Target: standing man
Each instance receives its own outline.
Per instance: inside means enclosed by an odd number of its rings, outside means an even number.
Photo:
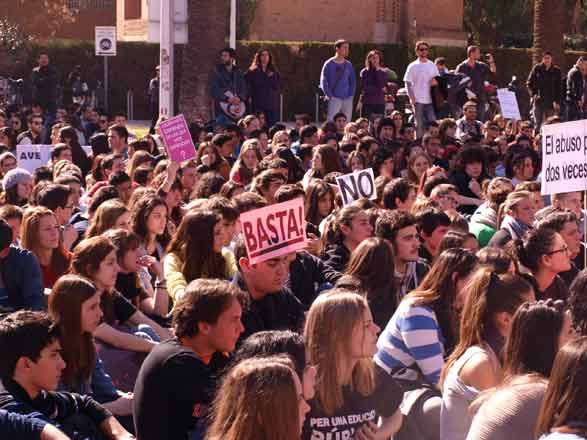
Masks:
[[[56,70],[50,63],[49,55],[45,52],[41,52],[38,57],[38,66],[33,68],[31,76],[32,90],[32,101],[38,103],[47,111],[47,118],[46,122],[47,128],[51,126],[55,119],[57,103],[57,96],[58,74]]]
[[[431,87],[438,85],[436,78],[439,74],[437,67],[432,61],[428,59],[429,43],[425,41],[418,41],[415,46],[417,59],[408,65],[404,78],[406,85],[410,101],[415,115],[415,119],[418,138],[422,137],[428,124],[436,120],[436,117],[432,101]]]
[[[347,120],[352,120],[353,100],[356,88],[356,81],[355,72],[351,62],[346,59],[349,54],[350,45],[348,41],[340,39],[334,43],[336,54],[325,62],[321,71],[320,84],[320,88],[324,91],[325,98],[328,102],[328,110],[327,121],[333,121],[336,114],[342,111],[346,116]]]
[[[584,119],[587,110],[586,106],[587,86],[587,57],[581,56],[577,61],[576,65],[568,72],[567,81],[567,105],[568,115],[567,119],[570,121]]]
[[[532,69],[527,81],[527,86],[532,99],[532,110],[535,126],[535,132],[539,133],[542,124],[546,119],[554,114],[559,112],[562,95],[562,76],[560,68],[553,64],[553,57],[551,52],[544,52],[541,63],[535,65]]]
[[[456,72],[468,76],[471,80],[471,84],[468,88],[476,95],[477,111],[478,118],[481,122],[485,122],[486,118],[488,97],[486,90],[486,86],[490,81],[491,77],[496,71],[496,65],[492,55],[488,55],[489,66],[485,63],[479,61],[481,57],[481,52],[479,46],[469,46],[467,49],[467,59],[457,66]]]
[[[149,104],[149,109],[151,116],[151,125],[149,131],[150,135],[155,133],[155,125],[157,121],[159,114],[159,92],[160,70],[160,66],[156,66],[155,70],[156,72],[155,77],[150,80],[148,88]]]
[[[248,98],[248,87],[243,73],[236,65],[236,51],[232,48],[225,48],[220,51],[220,63],[212,73],[210,79],[211,95],[215,102],[216,124],[219,125],[233,123],[244,116],[246,112],[246,102]]]

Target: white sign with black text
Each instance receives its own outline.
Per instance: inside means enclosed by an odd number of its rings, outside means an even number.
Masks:
[[[337,177],[337,181],[344,206],[346,206],[356,200],[364,198],[371,200],[377,199],[374,174],[372,168],[367,169]]]
[[[511,119],[519,121],[521,120],[521,117],[518,103],[517,98],[515,93],[509,90],[504,88],[505,89],[498,89],[497,92],[498,99],[501,109],[502,116],[507,119]]]
[[[27,145],[17,145],[16,149],[17,163],[19,168],[23,168],[32,173],[39,167],[48,165],[51,158],[52,145],[38,145],[31,144]]]

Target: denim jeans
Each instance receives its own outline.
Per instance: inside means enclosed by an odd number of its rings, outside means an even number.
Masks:
[[[417,134],[418,138],[422,137],[426,128],[429,123],[436,121],[436,117],[433,105],[433,103],[427,104],[415,103],[415,119]]]
[[[342,99],[333,97],[328,100],[328,108],[327,121],[334,121],[334,117],[337,113],[341,112],[345,114],[348,122],[352,120],[353,101],[353,97]]]

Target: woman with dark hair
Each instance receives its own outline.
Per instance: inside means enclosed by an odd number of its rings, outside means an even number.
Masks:
[[[104,371],[104,365],[97,354],[93,334],[101,322],[103,315],[100,305],[101,295],[92,282],[82,277],[74,275],[64,275],[54,286],[48,299],[48,310],[50,315],[60,329],[61,354],[66,365],[61,377],[61,388],[71,392],[90,395],[96,400],[101,403],[116,416],[130,416],[132,412],[132,394],[119,393],[110,376]]]
[[[286,355],[292,360],[296,372],[301,380],[305,399],[310,399],[314,397],[315,389],[316,368],[308,362],[304,337],[301,335],[288,330],[275,330],[273,331],[263,331],[255,333],[244,340],[233,357],[232,364],[233,366],[244,360],[259,357],[263,357],[275,355]]]
[[[84,179],[91,169],[92,163],[85,151],[82,148],[79,142],[76,129],[70,126],[65,126],[59,130],[59,142],[67,144],[72,152],[73,163],[81,169]]]
[[[262,112],[266,115],[267,128],[271,128],[279,119],[278,108],[279,110],[279,92],[281,88],[281,81],[280,76],[273,62],[273,58],[270,52],[266,49],[261,49],[255,53],[251,64],[245,75],[245,79],[247,82],[250,98],[251,109],[253,113]]]
[[[96,158],[95,157],[99,155],[107,155],[111,153],[111,151],[108,142],[108,138],[106,133],[97,132],[89,138],[89,142],[92,149],[92,157]]]
[[[141,240],[141,245],[146,255],[152,256],[161,262],[164,256],[164,249],[160,242],[160,240],[166,232],[168,216],[168,210],[167,205],[163,199],[155,194],[145,194],[134,206],[131,212],[131,228],[134,233],[138,235]]]
[[[556,355],[560,348],[575,337],[571,324],[570,314],[566,313],[562,302],[549,300],[522,304],[514,315],[504,352],[504,380],[496,390],[482,394],[473,404],[472,409],[477,410],[467,436],[467,440],[536,440],[534,433],[539,410],[543,400]]]
[[[320,258],[328,265],[338,272],[344,272],[349,261],[351,254],[362,241],[372,236],[373,230],[370,219],[365,210],[360,207],[358,201],[341,209],[332,220],[328,222],[322,235],[320,246]]]
[[[388,76],[386,72],[382,69],[383,59],[383,55],[381,51],[377,50],[371,50],[367,55],[365,59],[365,66],[360,73],[360,87],[361,93],[357,107],[357,111],[361,111],[362,116],[370,119],[372,114],[385,115],[385,95],[384,90],[387,84]]]
[[[538,418],[536,435],[544,435],[539,440],[583,440],[587,438],[587,413],[584,400],[587,393],[587,337],[582,337],[568,343],[560,349],[555,359],[549,382]]]
[[[373,168],[375,177],[383,176],[392,179],[395,177],[395,161],[393,152],[392,152],[387,149],[379,148],[381,149],[377,150],[373,156],[372,163],[372,168]]]
[[[506,250],[495,247],[485,247],[477,252],[477,258],[478,256],[480,266],[489,266],[495,273],[500,274],[510,273],[517,274],[518,272],[517,261]]]
[[[526,181],[534,180],[538,172],[537,167],[537,159],[534,154],[530,149],[515,147],[511,147],[505,158],[504,162],[506,177],[510,178],[514,187],[519,183]]]
[[[218,214],[208,210],[194,210],[184,217],[176,233],[168,247],[164,263],[164,271],[166,280],[171,298],[176,301],[182,297],[186,287],[191,281],[201,278],[210,278],[231,279],[235,272],[234,261],[229,258],[223,248],[224,243],[231,240],[227,235],[230,231],[223,225],[222,217]]]
[[[523,240],[519,240],[514,243],[516,255],[520,264],[529,271],[523,274],[533,285],[538,299],[568,300],[569,290],[565,282],[558,274],[570,270],[571,264],[569,248],[561,235],[552,229],[546,228],[537,228],[526,234]]]
[[[212,171],[204,172],[196,184],[192,193],[190,199],[205,199],[209,198],[214,195],[219,193],[223,185],[227,182],[219,173]]]
[[[519,276],[510,274],[495,275],[490,267],[484,267],[476,271],[465,288],[465,302],[460,322],[460,335],[458,344],[447,360],[441,378],[441,385],[443,392],[440,438],[444,440],[462,440],[466,435],[473,419],[468,410],[469,404],[484,390],[498,385],[501,381],[502,371],[500,357],[506,339],[509,335],[511,320],[517,309],[524,301],[535,301],[533,289],[529,283]]]
[[[381,328],[386,326],[397,307],[398,299],[394,281],[394,261],[393,250],[389,242],[381,238],[372,237],[361,242],[353,252],[343,277],[337,282],[336,287],[345,288],[354,291],[358,291],[364,295],[368,302],[375,324]],[[386,270],[381,270],[382,266]]]
[[[342,171],[339,156],[337,150],[333,147],[323,144],[314,148],[314,153],[312,159],[312,167],[306,173],[303,178],[302,182],[305,188],[307,187],[311,179],[316,178],[323,178],[331,172],[338,172]]]
[[[17,142],[15,133],[11,127],[6,126],[0,128],[0,144],[5,145],[8,151],[15,153],[16,151],[16,146]]]
[[[258,174],[253,180],[251,187],[251,191],[257,193],[266,199],[270,204],[275,202],[275,194],[281,186],[287,183],[286,177],[279,171],[275,169],[267,169]]]
[[[287,183],[295,183],[299,182],[303,179],[304,175],[304,171],[301,164],[301,161],[297,158],[289,147],[282,146],[277,148],[274,152],[275,156],[283,160],[287,163],[288,174],[287,179]]]
[[[449,182],[456,186],[460,195],[468,198],[467,204],[459,204],[458,211],[464,214],[473,214],[479,205],[483,204],[482,195],[482,185],[487,176],[485,168],[485,154],[482,148],[474,146],[462,149],[458,154],[456,170],[449,175]]]
[[[329,216],[333,209],[335,196],[334,189],[330,185],[319,179],[313,179],[306,188],[305,195],[305,205],[306,221],[317,227],[318,227],[323,220]]]

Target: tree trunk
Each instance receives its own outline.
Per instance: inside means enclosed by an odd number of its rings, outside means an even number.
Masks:
[[[535,0],[534,5],[534,29],[533,36],[534,40],[533,55],[533,59],[534,63],[540,63],[543,51],[549,51],[553,53],[555,63],[565,70],[564,43],[564,27],[566,16],[565,2],[558,0]]]
[[[225,40],[227,36],[230,4],[228,0],[188,0],[188,10],[189,42],[183,49],[182,61],[181,66],[182,71],[179,96],[179,111],[189,119],[202,118],[205,122],[211,119],[212,109],[209,85],[209,76],[219,60],[219,51],[226,45]]]

